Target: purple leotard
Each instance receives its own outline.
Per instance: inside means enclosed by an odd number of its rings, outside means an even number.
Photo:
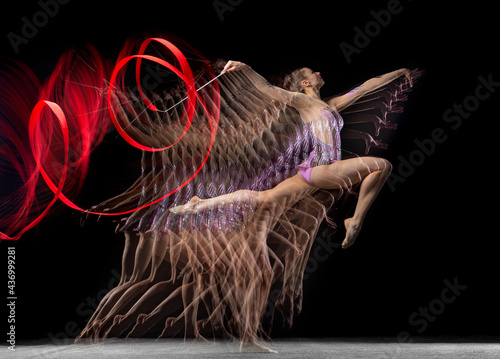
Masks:
[[[340,142],[340,131],[343,126],[343,120],[336,110],[332,109],[321,110],[322,117],[312,123],[312,128],[315,127],[321,126],[320,131],[328,131],[331,135],[330,139],[333,144],[331,145],[324,142],[314,137],[314,149],[311,151],[307,160],[299,165],[299,172],[307,183],[311,184],[310,177],[313,167],[321,165],[325,165],[333,163],[341,159]]]

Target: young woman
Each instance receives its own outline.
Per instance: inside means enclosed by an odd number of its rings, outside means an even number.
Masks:
[[[282,87],[273,86],[242,62],[228,61],[220,79],[220,117],[217,132],[207,163],[189,184],[151,209],[133,214],[119,225],[126,238],[122,281],[103,300],[78,339],[94,341],[116,336],[141,337],[163,322],[161,337],[175,335],[184,330],[184,337],[227,336],[241,340],[241,347],[270,351],[259,339],[270,334],[274,312],[280,311],[285,325],[290,326],[302,307],[302,283],[312,245],[324,218],[343,193],[359,185],[359,196],[354,214],[344,221],[347,231],[341,247],[348,248],[356,240],[367,212],[391,172],[391,164],[385,159],[367,156],[341,160],[340,133],[344,121],[338,111],[356,112],[355,107],[387,106],[380,117],[367,115],[357,120],[374,122],[376,128],[391,127],[383,114],[396,109],[389,102],[400,100],[407,84],[411,86],[418,73],[403,69],[369,80],[344,95],[324,100],[319,95],[324,82],[319,73],[306,68],[296,70],[286,78]],[[208,146],[202,142],[211,134],[202,129],[188,132],[177,150],[154,154],[144,164],[143,176],[130,190],[98,206],[113,211],[137,197],[144,203],[155,200],[183,183],[194,171]],[[161,147],[163,132],[170,136],[186,108],[159,101],[158,105],[179,112],[172,115],[168,110],[150,117],[140,106],[134,113],[144,117],[133,123],[145,131],[143,138],[150,139],[152,147]],[[383,147],[369,136],[362,136],[368,145]]]
[[[344,95],[323,100],[320,95],[320,89],[325,83],[320,73],[307,68],[297,69],[285,79],[284,85],[288,90],[280,89],[270,85],[247,65],[236,61],[228,61],[223,72],[244,71],[259,90],[273,98],[295,108],[304,122],[311,124],[317,144],[307,160],[301,166],[298,174],[285,180],[272,189],[260,192],[243,190],[208,199],[201,199],[195,196],[187,204],[169,209],[175,213],[185,211],[198,211],[211,206],[238,200],[243,196],[253,197],[259,203],[267,203],[291,196],[308,188],[318,188],[328,190],[347,190],[360,183],[359,197],[353,217],[345,219],[346,235],[341,247],[348,248],[353,244],[358,235],[368,211],[388,177],[393,167],[386,159],[366,156],[344,160],[340,160],[340,132],[344,123],[338,112],[348,107],[361,97],[382,87],[402,76],[406,77],[410,86],[412,86],[412,75],[409,69],[401,69],[369,80]]]

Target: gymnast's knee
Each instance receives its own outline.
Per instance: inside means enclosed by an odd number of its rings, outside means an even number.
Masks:
[[[389,177],[390,173],[391,174],[393,167],[391,163],[391,162],[386,159],[382,158],[378,159],[381,161],[380,168],[380,169],[386,177]]]
[[[387,160],[383,158],[377,157],[361,157],[361,160],[364,161],[369,158],[371,162],[366,163],[370,173],[380,171],[383,175],[388,177],[392,171],[392,164]]]

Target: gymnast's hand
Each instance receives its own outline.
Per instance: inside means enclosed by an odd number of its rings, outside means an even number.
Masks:
[[[363,137],[364,137],[365,145],[365,156],[369,153],[371,148],[376,148],[387,149],[387,144],[379,140],[375,140],[372,136],[366,133],[365,133]]]
[[[404,75],[408,81],[409,86],[412,87],[415,80],[419,78],[425,74],[425,70],[419,70],[418,68],[413,70],[410,70],[406,68],[405,68],[398,70],[399,77]]]
[[[399,70],[398,71],[399,76],[403,76],[404,75],[408,81],[411,88],[413,85],[413,79],[411,75],[411,71],[410,70],[406,68],[403,68]]]
[[[249,66],[241,62],[235,61],[229,60],[231,61],[228,61],[224,68],[222,72],[226,72],[243,69],[244,68]]]

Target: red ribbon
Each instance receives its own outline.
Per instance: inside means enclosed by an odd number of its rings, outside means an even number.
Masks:
[[[58,199],[71,208],[85,213],[108,216],[125,215],[150,206],[163,200],[187,185],[201,170],[207,161],[215,138],[216,132],[211,120],[211,114],[208,110],[202,98],[196,90],[192,71],[185,57],[179,49],[167,40],[159,38],[150,38],[143,42],[139,50],[139,54],[126,57],[122,59],[116,64],[110,80],[108,96],[108,104],[112,121],[121,136],[131,145],[142,150],[153,152],[163,151],[178,143],[188,131],[195,113],[197,101],[198,101],[206,115],[211,132],[209,149],[202,163],[193,175],[177,188],[154,201],[131,210],[115,213],[103,212],[94,212],[83,209],[75,204],[62,193],[68,170],[69,134],[66,118],[62,109],[55,103],[48,101],[39,101],[32,111],[29,124],[29,136],[31,149],[37,165],[37,169],[41,174],[45,182],[54,194],[54,198],[40,215],[16,235],[12,237],[0,232],[0,239],[15,240],[20,238],[22,234],[39,223]],[[154,148],[142,145],[127,134],[118,122],[112,106],[112,92],[119,72],[131,59],[137,59],[136,72],[136,78],[141,98],[150,110],[154,111],[158,110],[143,92],[140,82],[140,67],[143,59],[155,62],[169,69],[182,79],[186,85],[188,98],[186,126],[183,133],[174,143],[162,148]],[[48,105],[57,118],[62,129],[64,144],[64,165],[58,186],[54,184],[44,169],[34,144],[35,128],[41,112]],[[161,58],[144,54],[147,47],[152,41],[162,44],[172,52],[180,64],[181,70]],[[212,99],[216,102],[215,121],[216,127],[219,119],[220,107],[219,86],[215,84],[216,93]]]
[[[17,240],[28,230],[37,225],[48,212],[55,203],[58,198],[63,198],[62,190],[66,179],[68,167],[69,137],[69,133],[66,118],[61,108],[55,103],[48,101],[39,101],[34,108],[31,114],[29,124],[29,136],[30,146],[36,163],[37,169],[41,174],[47,184],[54,193],[54,197],[42,213],[29,224],[19,232],[16,236],[12,237],[0,232],[0,238],[8,240]],[[55,185],[44,170],[37,152],[34,139],[35,135],[35,127],[40,117],[41,112],[45,106],[48,106],[56,116],[62,130],[64,146],[64,165],[58,187]]]

